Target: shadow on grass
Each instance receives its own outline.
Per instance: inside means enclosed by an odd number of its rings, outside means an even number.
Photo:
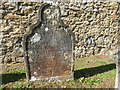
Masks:
[[[97,74],[104,73],[105,72],[116,68],[116,65],[114,64],[107,64],[109,65],[104,65],[96,67],[88,68],[83,69],[79,70],[76,70],[74,73],[74,77],[75,79],[79,79],[81,77],[86,77],[84,78],[89,77],[90,77]]]
[[[2,74],[2,84],[7,84],[8,83],[17,81],[21,79],[25,79],[26,78],[26,74],[24,73],[15,74],[13,73],[9,73],[7,74]]]
[[[109,65],[104,65],[96,67],[82,69],[80,70],[76,70],[74,73],[74,78],[77,79],[81,78],[82,77],[86,77],[84,78],[89,77],[90,77],[97,74],[104,73],[105,72],[116,68],[116,65],[114,64],[107,64]],[[26,78],[26,74],[24,73],[15,73],[17,74],[11,73],[7,73],[9,74],[2,74],[2,84],[7,84],[8,83],[17,81],[21,79],[25,79]]]

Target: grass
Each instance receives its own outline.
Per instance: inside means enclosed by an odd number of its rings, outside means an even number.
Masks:
[[[114,84],[115,74],[116,73],[115,68],[115,64],[113,64],[113,62],[109,59],[105,57],[95,56],[97,57],[90,57],[82,58],[75,60],[75,65],[74,80],[66,81],[67,82],[56,83],[56,82],[43,85],[32,83],[26,83],[26,80],[25,69],[8,69],[6,73],[4,74],[2,74],[3,83],[0,87],[0,90],[6,88],[6,87],[11,88],[33,88],[37,86],[42,87],[49,87],[54,89],[51,90],[55,90],[54,88],[83,88],[79,90],[87,90],[84,88],[94,88],[97,84],[98,88],[104,88],[109,87],[107,88],[112,88],[115,86],[112,84]],[[110,86],[107,86],[106,83],[107,83],[110,78],[113,82],[113,83],[110,83]],[[102,86],[102,83],[106,85]],[[112,78],[114,79],[111,79]]]
[[[96,76],[103,80],[104,79],[108,77],[112,77],[115,76],[116,71],[115,70],[116,69],[111,70],[107,72],[99,74]]]
[[[17,81],[19,82],[15,82],[12,87],[13,88],[33,88],[35,86],[32,84],[25,84],[25,82],[23,81]]]
[[[8,72],[6,74],[2,74],[2,83],[5,84],[9,83],[10,82],[14,82],[21,79],[24,80],[25,78],[25,70],[19,69],[21,70],[15,69],[12,69],[8,70]]]
[[[11,73],[17,74],[22,73],[26,73],[25,69],[10,69],[6,72]]]
[[[6,89],[5,88],[5,86],[4,85],[0,85],[0,90]]]

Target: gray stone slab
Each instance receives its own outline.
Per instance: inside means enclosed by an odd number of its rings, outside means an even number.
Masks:
[[[72,32],[70,32],[69,28],[66,26],[65,26],[63,22],[60,18],[60,8],[57,6],[47,4],[43,4],[40,9],[39,12],[39,20],[37,24],[30,27],[31,30],[25,35],[24,40],[25,57],[27,69],[27,78],[31,81],[41,80],[42,81],[53,81],[66,80],[73,79],[74,70],[73,69],[74,55],[73,50],[74,52],[74,36]]]

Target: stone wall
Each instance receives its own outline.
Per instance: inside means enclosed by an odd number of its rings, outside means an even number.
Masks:
[[[118,22],[119,17],[119,13],[118,11],[120,3],[114,2],[100,2],[92,3],[94,2],[90,2],[88,3],[78,3],[66,5],[65,10],[63,14],[62,18],[65,22],[72,30],[75,34],[76,44],[75,50],[76,48],[76,57],[82,57],[92,55],[109,55],[110,52],[116,48],[117,48],[118,36],[118,28],[119,20]]]
[[[75,34],[75,52],[76,58],[78,58],[93,55],[109,55],[110,52],[116,48],[117,48],[118,37],[119,21],[119,12],[120,2],[73,2],[67,3],[69,2],[63,3],[62,2],[57,4],[60,6],[61,12],[61,18],[64,22]],[[24,53],[23,48],[22,39],[24,35],[27,31],[30,25],[31,25],[36,23],[38,19],[38,15],[37,13],[39,8],[42,4],[43,3],[35,2],[0,2],[0,62],[6,63],[15,62],[23,62],[24,60]]]

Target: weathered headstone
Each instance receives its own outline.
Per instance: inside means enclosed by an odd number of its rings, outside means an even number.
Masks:
[[[114,51],[112,52],[110,57],[114,62],[116,65],[116,77],[115,86],[116,90],[120,90],[120,46],[118,46],[118,48]]]
[[[30,27],[31,30],[25,35],[24,40],[25,57],[26,61],[27,69],[27,78],[32,81],[40,80],[43,81],[51,81],[62,80],[66,80],[73,79],[73,62],[74,54],[73,56],[74,44],[74,36],[70,31],[64,24],[60,18],[60,10],[58,6],[55,6],[47,4],[43,4],[40,9],[39,12],[39,20],[37,24]]]

